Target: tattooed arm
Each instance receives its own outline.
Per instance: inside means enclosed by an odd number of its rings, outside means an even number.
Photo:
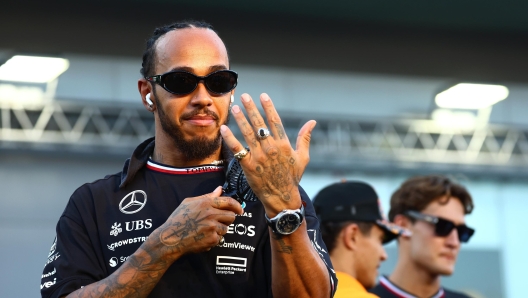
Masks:
[[[198,197],[185,199],[164,224],[154,231],[135,253],[130,256],[117,271],[106,278],[95,283],[86,286],[72,293],[66,297],[147,297],[173,262],[185,254],[192,253],[197,253],[209,250],[219,242],[221,236],[227,234],[227,226],[233,222],[236,214],[242,214],[241,205],[236,200],[226,197],[219,197],[222,191],[219,187],[211,193]]]
[[[307,225],[305,220],[296,232],[286,236],[274,234],[270,228],[272,261],[272,288],[274,297],[329,297],[331,292],[328,271],[325,265],[311,244],[307,232]]]
[[[232,113],[250,149],[249,153],[240,162],[249,184],[262,203],[269,218],[276,216],[279,212],[285,209],[298,209],[301,205],[301,198],[298,187],[303,173],[309,161],[309,145],[311,132],[315,125],[315,121],[310,121],[303,126],[298,135],[296,150],[292,148],[280,119],[268,95],[261,94],[261,103],[266,115],[269,126],[265,123],[249,94],[243,94],[241,98],[248,115],[249,122],[237,105],[233,106]],[[307,231],[306,220],[294,233],[284,236],[275,235],[270,229],[272,260],[272,289],[274,297],[330,297],[330,279],[326,266],[311,244]],[[236,139],[227,126],[221,126],[221,132],[225,142],[233,152],[238,152],[245,147]],[[271,136],[258,139],[255,132],[261,128],[268,128],[271,132]]]

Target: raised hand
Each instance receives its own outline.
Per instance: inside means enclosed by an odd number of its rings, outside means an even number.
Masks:
[[[220,197],[223,188],[219,187],[211,193],[200,196],[185,199],[175,211],[171,215],[165,223],[157,229],[158,230],[149,237],[158,237],[158,245],[163,246],[163,251],[179,256],[189,253],[196,253],[209,250],[220,242],[222,238],[227,232],[227,227],[235,220],[236,214],[242,214],[243,210],[237,201],[228,197]]]
[[[269,217],[273,216],[284,209],[298,209],[301,203],[298,186],[305,169],[309,161],[309,147],[311,132],[316,124],[314,120],[308,121],[299,132],[297,140],[296,149],[293,149],[286,134],[280,118],[268,94],[262,94],[260,98],[269,126],[264,121],[252,99],[248,94],[242,94],[241,99],[250,121],[244,115],[239,106],[233,106],[232,113],[250,149],[249,153],[239,160],[247,179],[252,189],[262,202]],[[227,126],[222,126],[221,131],[224,141],[234,153],[244,152],[244,147],[234,136]],[[259,135],[259,129],[265,129],[260,132],[271,131],[271,136]]]

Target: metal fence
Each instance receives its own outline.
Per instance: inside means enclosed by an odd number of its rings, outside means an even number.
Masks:
[[[314,118],[318,123],[312,134],[310,152],[312,169],[344,170],[356,168],[382,170],[394,169],[401,170],[410,169],[455,170],[470,173],[516,175],[528,175],[528,130],[517,128],[491,124],[473,128],[466,128],[454,126],[445,127],[432,120],[383,120],[375,119],[339,118],[320,115]],[[55,150],[60,151],[92,153],[110,152],[127,156],[142,140],[154,135],[154,125],[153,116],[140,105],[110,104],[53,101],[46,104],[36,105],[28,105],[0,102],[0,149]],[[281,116],[290,140],[294,145],[299,128],[310,118],[303,115],[281,113]]]

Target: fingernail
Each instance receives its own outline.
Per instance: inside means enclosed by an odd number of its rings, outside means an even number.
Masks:
[[[223,125],[221,125],[220,130],[222,132],[226,132],[227,130],[227,126]]]
[[[239,113],[240,111],[240,109],[238,105],[234,105],[232,108],[232,112],[235,113]]]
[[[242,95],[241,100],[245,102],[249,102],[250,100],[248,96],[243,96]]]
[[[269,102],[270,98],[267,94],[264,94],[262,100],[263,98],[263,101],[267,102],[268,100]]]

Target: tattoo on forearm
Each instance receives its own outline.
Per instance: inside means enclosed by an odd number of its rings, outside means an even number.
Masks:
[[[284,239],[282,239],[281,235],[273,234],[273,238],[277,241],[280,247],[278,251],[279,252],[281,253],[292,254],[293,250],[293,248],[285,243]]]
[[[184,240],[189,239],[196,242],[202,241],[205,237],[204,233],[197,234],[200,223],[207,217],[199,218],[200,212],[192,217],[188,204],[182,204],[175,210],[173,215],[182,214],[184,222],[173,221],[159,232],[159,241],[165,246],[162,250],[158,249],[152,250],[142,250],[149,256],[141,259],[132,254],[117,272],[90,286],[85,287],[71,294],[71,297],[147,297],[159,281],[171,262],[163,257],[167,250],[174,252],[181,252],[185,246]]]
[[[119,270],[116,275],[114,274],[90,286],[82,288],[70,295],[72,297],[146,297],[152,290],[162,277],[165,270],[164,268],[168,265],[164,260],[153,261],[155,260],[152,256],[149,261],[140,261],[133,255],[128,258],[126,263]],[[157,253],[149,252],[151,256]],[[155,264],[154,262],[160,262]]]

